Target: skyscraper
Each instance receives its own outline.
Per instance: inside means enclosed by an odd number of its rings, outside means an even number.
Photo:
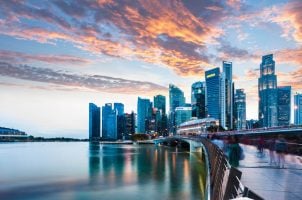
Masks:
[[[124,104],[120,103],[114,103],[114,109],[117,115],[117,139],[122,139],[124,134],[125,134],[126,125],[126,121],[124,111]]]
[[[157,95],[155,96],[154,97],[154,107],[158,109],[159,110],[161,110],[161,112],[164,116],[166,113],[166,97],[162,95]]]
[[[146,133],[148,130],[149,120],[151,119],[152,113],[152,104],[149,99],[143,99],[139,97],[138,96],[137,113],[137,132],[140,133]]]
[[[235,123],[234,125],[235,129],[240,130],[246,129],[246,94],[244,93],[244,89],[236,89],[235,97],[234,102],[234,111]]]
[[[130,113],[126,113],[125,116],[125,136],[124,134],[125,139],[130,139],[130,136],[134,134],[135,134],[135,113],[133,111]]]
[[[258,114],[260,125],[263,127],[271,127],[278,126],[277,109],[277,78],[275,74],[275,61],[273,60],[273,56],[274,55],[270,54],[262,57],[262,62],[260,65],[260,77],[258,80],[259,103],[259,114]]]
[[[206,99],[207,117],[215,118],[216,119],[220,119],[220,97],[221,99],[220,90],[220,78],[221,80],[220,74],[220,70],[219,68],[215,68],[205,72],[206,88]]]
[[[161,95],[158,95],[154,97],[154,105],[155,111],[154,109],[155,115],[155,122],[156,126],[155,128],[156,132],[160,135],[166,135],[167,133],[167,124],[166,107],[166,97]]]
[[[169,130],[174,134],[176,134],[176,128],[175,115],[175,111],[176,107],[182,107],[185,105],[185,101],[184,92],[176,86],[172,84],[170,84],[169,87],[169,103],[170,111],[169,109],[170,114],[169,121]]]
[[[302,94],[298,94],[298,92],[295,96],[294,94],[294,124],[297,125],[302,125]]]
[[[232,62],[224,61],[223,62],[223,72],[225,75],[225,126],[229,129],[233,129],[233,90],[232,71]]]
[[[89,103],[89,140],[96,140],[100,138],[100,108],[94,104],[93,103]]]
[[[278,105],[278,126],[288,126],[290,125],[291,113],[291,86],[279,86],[278,89],[277,97]]]
[[[102,107],[102,138],[107,139],[116,140],[117,138],[117,115],[116,110],[112,109],[112,104],[110,103],[106,103],[105,106]]]
[[[192,84],[191,91],[191,95],[192,113],[192,117],[196,117],[200,119],[206,117],[206,111],[205,98],[206,94],[205,89],[205,82],[196,82]]]
[[[124,115],[124,104],[122,103],[114,103],[114,111],[115,109],[118,116]]]

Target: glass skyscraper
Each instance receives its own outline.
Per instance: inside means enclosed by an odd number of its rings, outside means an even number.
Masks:
[[[144,133],[148,132],[148,128],[149,120],[151,119],[152,113],[152,104],[149,99],[145,99],[138,97],[137,110],[137,133]]]
[[[176,134],[176,128],[175,115],[175,111],[176,107],[181,107],[185,106],[185,100],[184,93],[181,89],[176,86],[172,84],[170,84],[169,87],[169,103],[170,111],[169,109],[170,114],[169,125],[169,129],[171,133]]]
[[[297,125],[302,125],[302,94],[298,94],[298,93],[294,95],[294,124]]]
[[[232,62],[224,61],[223,62],[223,69],[225,84],[225,126],[229,129],[233,129],[233,90],[232,71]]]
[[[155,125],[156,123],[155,131],[160,135],[166,135],[167,133],[167,124],[166,107],[166,97],[162,95],[156,95],[158,96],[154,96],[154,100],[155,116]]]
[[[278,104],[277,99],[277,78],[275,74],[275,61],[273,60],[273,56],[274,55],[270,54],[262,57],[262,62],[260,65],[260,78],[258,79],[258,83],[259,105],[259,111],[258,115],[260,124],[260,126],[265,127],[271,127],[278,126],[278,120],[277,115],[278,111],[277,108]]]
[[[278,125],[281,126],[286,126],[290,125],[291,113],[291,86],[279,86],[278,89],[278,111]]]
[[[120,103],[114,103],[114,109],[117,115],[117,139],[123,139],[123,135],[125,134],[126,130],[125,131],[126,127],[126,121],[124,111],[124,104]]]
[[[197,117],[198,119],[205,118],[206,116],[205,94],[205,82],[200,82],[200,81],[192,84],[191,91],[191,95],[192,113],[192,117]]]
[[[102,107],[102,138],[107,139],[116,140],[117,138],[117,111],[112,108],[112,104],[110,103],[106,103],[105,106]]]
[[[238,130],[241,130],[246,129],[246,94],[244,93],[244,89],[236,89],[236,91],[234,99],[234,116],[235,120],[234,128]]]
[[[94,104],[93,103],[89,103],[89,140],[98,140],[100,137],[100,108]]]
[[[220,70],[219,68],[215,68],[205,72],[206,88],[206,105],[207,113],[208,117],[214,118],[219,120],[220,118],[220,97],[221,99],[220,90],[221,85],[220,81],[221,77],[220,74]]]
[[[190,120],[192,116],[192,107],[177,107],[175,110],[175,120],[176,126],[178,126],[182,123]]]

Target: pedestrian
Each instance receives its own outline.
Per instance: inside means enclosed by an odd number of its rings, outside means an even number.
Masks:
[[[275,148],[277,155],[278,162],[277,165],[279,168],[284,168],[285,160],[285,154],[287,150],[287,145],[286,141],[282,135],[279,135],[278,138],[275,143]]]
[[[222,140],[219,140],[218,136],[215,134],[213,134],[211,139],[212,143],[213,143],[218,146],[221,150],[223,150],[224,144]]]
[[[270,138],[272,139],[268,140],[269,155],[270,157],[270,165],[274,165],[276,164],[275,157],[275,138]]]
[[[230,165],[234,167],[238,167],[239,165],[239,161],[242,151],[241,147],[239,145],[239,141],[238,136],[231,136],[228,146],[228,157]]]
[[[258,138],[258,149],[261,154],[263,153],[264,144],[264,140],[263,136],[260,136],[259,140]]]

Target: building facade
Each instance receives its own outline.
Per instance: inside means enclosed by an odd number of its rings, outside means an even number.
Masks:
[[[298,93],[294,95],[294,124],[297,125],[302,125],[302,94],[298,94]]]
[[[133,134],[135,134],[135,113],[133,112],[129,113],[126,113],[125,116],[125,134],[123,139],[130,139]]]
[[[124,104],[120,103],[114,103],[114,109],[117,115],[117,139],[123,139],[123,137],[125,133],[126,123],[125,125],[126,121],[124,112]]]
[[[96,105],[92,103],[89,103],[89,140],[98,140],[100,137],[100,108]]]
[[[154,97],[154,109],[153,109],[155,117],[155,131],[159,134],[157,135],[166,136],[167,134],[167,123],[166,106],[166,97],[162,95],[158,95]]]
[[[234,129],[238,130],[242,130],[246,129],[246,95],[244,91],[244,89],[236,89],[236,92],[234,98],[234,119],[235,117],[234,124]]]
[[[169,87],[169,109],[169,132],[174,134],[175,136],[176,132],[176,128],[175,115],[175,111],[176,107],[181,107],[185,106],[185,100],[184,93],[181,89],[176,86],[172,84],[170,84]]]
[[[215,68],[205,72],[206,90],[206,108],[208,117],[214,118],[216,119],[220,119],[220,78],[221,80],[220,74],[220,70],[219,68]]]
[[[179,126],[181,123],[191,120],[192,116],[192,107],[177,107],[175,110],[175,120],[176,126]]]
[[[138,97],[137,110],[137,133],[146,133],[148,130],[149,122],[152,116],[152,104],[149,99],[145,99]]]
[[[225,90],[224,94],[225,106],[225,127],[230,130],[233,129],[233,96],[234,94],[233,89],[232,70],[232,62],[224,61],[223,62],[223,69],[225,85],[224,84]]]
[[[110,103],[106,103],[102,108],[102,138],[105,139],[114,140],[118,139],[117,130],[117,114],[116,110],[112,108],[112,104]]]
[[[273,60],[273,56],[271,53],[270,55],[266,55],[262,57],[262,62],[260,65],[260,78],[258,79],[258,83],[259,105],[259,109],[258,116],[261,128],[262,127],[273,127],[278,126],[278,119],[277,115],[278,111],[277,108],[278,104],[277,99],[277,77],[275,74],[275,61]]]
[[[191,95],[192,113],[192,117],[195,117],[199,119],[207,117],[206,116],[206,110],[205,99],[206,95],[205,88],[205,82],[200,82],[200,81],[192,84],[191,91]]]
[[[277,94],[278,100],[277,98],[278,104],[278,126],[288,126],[290,125],[291,117],[291,86],[280,86],[279,85]]]

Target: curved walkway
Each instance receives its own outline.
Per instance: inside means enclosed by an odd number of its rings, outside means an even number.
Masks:
[[[268,200],[272,199],[277,200],[302,200],[302,158],[297,156],[291,155],[286,155],[285,168],[281,169],[269,165],[269,155],[268,150],[265,150],[263,155],[259,154],[255,146],[243,145],[241,144],[244,150],[245,154],[245,159],[240,162],[240,166],[237,168],[243,173],[242,175],[241,182],[263,198]]]

